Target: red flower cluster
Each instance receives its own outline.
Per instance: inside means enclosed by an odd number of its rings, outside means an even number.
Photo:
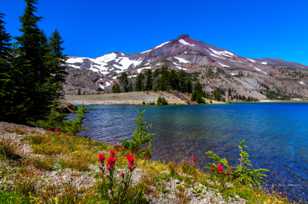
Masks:
[[[116,163],[116,158],[111,156],[110,154],[110,156],[107,160],[107,165],[106,163],[107,169],[108,171],[112,171],[113,170]]]
[[[110,150],[109,153],[109,158],[106,159],[108,160],[106,160],[105,155],[105,154],[101,152],[97,155],[99,163],[100,168],[103,172],[104,174],[104,167],[105,159],[106,161],[106,169],[109,171],[113,170],[114,167],[116,163],[116,151],[114,150]]]
[[[98,152],[97,158],[98,156],[98,160],[100,163],[104,163],[105,159],[105,157],[104,153],[100,152],[99,154]]]
[[[210,167],[210,171],[213,172],[217,172],[219,174],[223,174],[224,172],[224,168],[223,164],[219,163],[216,165],[216,169],[214,164],[213,163]]]
[[[126,157],[128,164],[128,168],[131,172],[132,171],[135,169],[135,158],[133,154],[130,153],[126,155]]]
[[[109,151],[110,157],[115,157],[117,152],[115,151],[117,150],[113,150],[113,149]]]
[[[224,173],[224,166],[220,163],[218,163],[217,166],[217,173],[220,174]]]

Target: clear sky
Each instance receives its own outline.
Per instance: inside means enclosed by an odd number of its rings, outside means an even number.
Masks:
[[[224,48],[246,57],[258,58],[263,57],[270,57],[299,62],[308,65],[308,0],[111,0],[40,0],[38,4],[38,14],[44,17],[40,25],[49,35],[56,27],[61,33],[65,42],[65,50],[67,55],[94,57],[113,51],[122,51],[128,53],[133,53],[145,50],[168,40],[173,39],[183,33],[188,34],[193,38],[203,41],[221,48]],[[14,36],[19,34],[19,16],[23,14],[24,4],[23,0],[0,0],[0,11],[6,14],[7,29]]]

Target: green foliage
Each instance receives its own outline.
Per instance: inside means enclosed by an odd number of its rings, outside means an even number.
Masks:
[[[63,54],[62,41],[59,32],[55,31],[49,41],[43,31],[39,28],[38,24],[41,18],[36,15],[36,0],[26,0],[26,6],[24,14],[21,18],[21,36],[17,37],[17,42],[14,48],[10,43],[10,36],[4,30],[4,26],[3,15],[0,15],[0,99],[1,103],[0,112],[0,120],[12,122],[27,123],[46,118],[51,112],[54,102],[60,98],[62,94],[62,85],[66,75],[63,64],[65,58]]]
[[[138,74],[136,81],[136,86],[135,90],[138,91],[143,91],[145,89],[144,86],[144,76],[141,72],[140,74]]]
[[[245,142],[241,141],[239,145],[239,149],[240,151],[239,156],[240,156],[239,160],[239,164],[234,168],[231,166],[226,158],[222,158],[213,152],[208,150],[207,154],[210,159],[214,161],[214,163],[210,164],[209,167],[213,174],[220,177],[222,181],[223,182],[230,181],[244,185],[246,185],[254,187],[260,187],[266,176],[265,172],[269,171],[268,170],[263,168],[259,169],[254,169],[249,158],[249,154],[246,150]],[[217,172],[218,165],[222,165],[224,167],[223,168],[222,172]]]
[[[218,88],[216,88],[212,93],[214,99],[218,101],[222,101],[224,96],[224,91],[222,89]]]
[[[115,93],[120,93],[121,91],[120,87],[118,83],[114,83],[112,87],[112,92]]]
[[[85,106],[81,105],[82,106],[78,106],[77,110],[76,110],[74,119],[70,120],[64,121],[63,127],[62,128],[63,132],[72,133],[70,134],[75,134],[82,130],[82,121],[86,112],[86,110]]]
[[[192,75],[187,73],[182,70],[174,70],[170,69],[166,66],[163,66],[161,69],[157,69],[152,75],[153,80],[152,89],[156,91],[161,91],[178,90],[176,91],[191,93],[192,91],[192,83],[193,77]]]
[[[127,148],[131,151],[137,154],[139,154],[139,156],[150,157],[151,155],[151,145],[153,136],[152,135],[148,130],[148,126],[144,120],[144,112],[140,112],[137,116],[135,120],[136,126],[136,128],[131,139],[127,139],[122,142],[122,145]]]
[[[119,78],[119,82],[121,86],[123,91],[126,92],[132,91],[130,89],[130,85],[127,74],[126,72],[123,72]]]
[[[233,173],[233,178],[238,182],[245,185],[251,185],[254,187],[260,187],[264,180],[266,176],[265,172],[268,172],[268,170],[263,168],[259,169],[253,169],[251,162],[249,159],[249,155],[247,151],[246,150],[245,142],[241,141],[239,145],[240,155],[239,164],[235,169]]]
[[[21,194],[16,192],[0,191],[0,203],[3,204],[30,204],[30,200]]]
[[[152,90],[153,85],[153,82],[152,71],[150,70],[146,70],[145,73],[145,81],[146,79],[145,86],[145,90],[150,91],[148,90]]]
[[[39,120],[35,122],[32,122],[33,125],[47,129],[59,129],[63,132],[73,134],[75,134],[82,130],[82,121],[86,112],[86,107],[82,105],[77,107],[77,109],[74,114],[74,118],[70,120],[66,120],[65,117],[66,115],[59,110],[55,109],[55,108],[51,110],[51,111],[47,118],[43,120]]]
[[[165,91],[176,90],[181,92],[192,93],[192,82],[194,79],[193,75],[187,73],[182,70],[176,70],[170,69],[166,66],[163,67],[152,72],[152,70],[147,70],[143,73],[139,73],[135,79],[128,79],[127,73],[122,73],[119,79],[119,89],[116,84],[113,85],[113,92],[116,93],[121,92],[118,90],[121,88],[123,92],[136,91],[148,91],[152,90],[157,91]],[[133,83],[136,85],[132,88]]]
[[[265,94],[268,99],[277,100],[290,100],[290,97],[284,94],[282,91],[273,89],[267,89],[265,93]]]
[[[168,105],[168,103],[166,99],[164,97],[160,96],[161,97],[158,97],[157,101],[157,105]]]
[[[201,104],[205,103],[205,101],[203,97],[205,96],[205,94],[202,88],[202,85],[198,82],[197,82],[194,87],[192,94],[192,98],[191,99],[192,101],[196,101],[197,103]]]

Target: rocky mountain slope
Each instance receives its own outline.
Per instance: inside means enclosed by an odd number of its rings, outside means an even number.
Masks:
[[[76,57],[71,57],[67,59],[67,68],[69,73],[65,90],[67,94],[76,94],[104,92],[110,91],[112,85],[122,72],[127,72],[129,77],[134,77],[143,70],[160,68],[162,65],[166,65],[172,69],[179,69],[191,73],[198,73],[205,92],[210,93],[215,89],[219,89],[231,96],[250,97],[257,99],[278,98],[308,98],[308,67],[301,64],[272,59],[253,59],[240,56],[232,52],[212,46],[202,42],[193,39],[186,35],[182,35],[176,39],[161,44],[153,48],[143,52],[135,54],[126,54],[119,52],[113,52],[96,58]]]

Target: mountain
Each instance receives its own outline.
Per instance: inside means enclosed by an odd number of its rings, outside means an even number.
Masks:
[[[129,77],[134,77],[143,70],[160,68],[163,64],[173,69],[183,70],[190,73],[198,73],[205,91],[209,93],[218,88],[222,90],[228,90],[229,94],[255,98],[256,99],[265,99],[271,96],[277,97],[300,98],[308,98],[308,67],[297,63],[288,62],[281,60],[265,58],[261,59],[253,59],[240,56],[230,51],[213,46],[193,39],[187,35],[181,35],[177,39],[165,42],[151,49],[135,54],[127,54],[120,52],[113,52],[96,58],[76,57],[69,57],[66,62],[69,74],[65,90],[69,94],[76,94],[77,90],[82,93],[95,93],[98,91],[109,91],[112,85],[121,72],[127,72]]]

